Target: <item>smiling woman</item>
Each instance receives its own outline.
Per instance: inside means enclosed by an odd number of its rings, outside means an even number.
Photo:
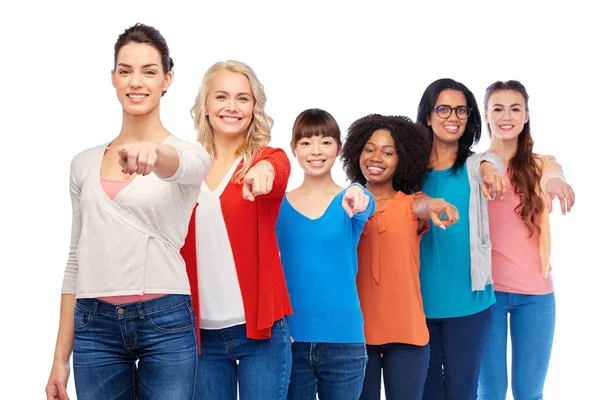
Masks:
[[[187,266],[194,306],[199,313],[199,334],[202,354],[199,358],[196,398],[219,399],[235,399],[239,381],[240,397],[247,400],[258,399],[276,400],[285,398],[291,369],[291,345],[287,316],[292,312],[275,237],[275,223],[285,191],[290,171],[290,163],[283,150],[269,147],[272,120],[264,111],[266,100],[263,87],[250,66],[237,61],[215,63],[204,75],[192,112],[199,140],[214,158],[213,165],[201,188],[197,206],[190,220],[188,239],[182,251]]]
[[[112,82],[122,106],[122,124],[120,133],[112,142],[83,151],[74,157],[71,164],[71,196],[73,209],[71,246],[63,283],[60,322],[53,365],[46,389],[47,399],[67,399],[66,388],[69,372],[69,360],[72,352],[77,395],[80,400],[91,400],[121,397],[192,399],[195,382],[197,349],[193,312],[184,262],[179,252],[185,238],[187,223],[200,190],[200,185],[210,166],[210,156],[200,145],[180,141],[163,127],[159,114],[160,102],[172,79],[172,61],[164,38],[154,27],[137,24],[121,34],[115,46],[115,68],[112,72]],[[166,353],[170,354],[168,362],[162,357]]]

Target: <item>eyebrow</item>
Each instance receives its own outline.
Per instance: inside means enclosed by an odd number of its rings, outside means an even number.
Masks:
[[[509,107],[519,106],[521,107],[525,107],[522,104],[518,103],[513,103],[515,104],[511,104]],[[504,107],[504,105],[496,103],[496,104],[493,105],[496,106]]]
[[[155,67],[159,67],[159,65],[154,63],[150,63],[152,64],[146,64],[142,66],[142,68]],[[124,63],[119,63],[116,65],[128,68],[133,68],[132,66]]]
[[[217,90],[214,92],[215,94],[218,93],[228,94],[230,93],[224,90]],[[245,92],[240,92],[242,93],[238,93],[238,97],[240,95],[245,95],[251,97],[253,96],[249,93]]]
[[[365,144],[370,144],[376,147],[390,147],[395,148],[395,146],[393,145],[389,145],[379,146],[372,142],[369,141]]]

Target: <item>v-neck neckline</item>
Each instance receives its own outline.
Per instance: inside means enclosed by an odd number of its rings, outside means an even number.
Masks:
[[[201,189],[202,193],[205,193],[211,195],[215,195],[220,196],[231,179],[234,173],[237,169],[242,159],[240,156],[234,162],[228,171],[219,183],[214,190],[211,190],[205,180],[202,182]]]
[[[313,221],[314,222],[319,220],[323,218],[328,213],[335,201],[338,196],[346,190],[347,189],[342,189],[341,191],[334,196],[324,211],[320,216],[315,218],[311,218],[307,216],[294,207],[291,203],[288,198],[288,194],[285,195],[284,198],[285,201],[293,211],[305,219],[309,221]]]

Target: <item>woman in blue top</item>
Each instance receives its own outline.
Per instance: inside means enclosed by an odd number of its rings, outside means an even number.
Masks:
[[[315,400],[317,392],[320,400],[358,399],[361,392],[367,358],[363,326],[363,319],[356,287],[357,261],[357,247],[364,224],[374,212],[374,202],[370,193],[360,185],[352,185],[345,189],[337,185],[332,178],[331,169],[341,149],[340,129],[336,121],[328,112],[318,109],[308,109],[299,115],[294,123],[291,149],[304,172],[304,180],[301,186],[287,193],[281,207],[276,229],[278,243],[294,314],[288,318],[294,342],[292,346],[293,360],[291,379],[287,400]]]
[[[475,155],[470,149],[479,140],[481,133],[481,116],[472,92],[462,84],[451,79],[441,79],[429,84],[419,103],[417,121],[428,127],[431,144],[429,161],[430,171],[425,180],[423,191],[433,198],[442,198],[457,207],[461,218],[445,232],[433,225],[423,236],[421,243],[421,290],[430,336],[430,359],[423,400],[447,399],[476,400],[477,386],[480,363],[490,327],[492,306],[496,302],[491,282],[491,246],[489,235],[486,198],[491,199],[505,190],[501,162],[492,154]]]

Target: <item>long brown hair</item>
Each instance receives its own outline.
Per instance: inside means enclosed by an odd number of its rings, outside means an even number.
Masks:
[[[534,142],[531,135],[530,120],[528,119],[518,137],[518,144],[516,153],[509,162],[509,167],[511,171],[510,178],[515,188],[516,193],[520,196],[520,204],[515,208],[515,212],[519,215],[527,227],[530,233],[530,237],[540,232],[539,217],[543,209],[544,205],[543,199],[537,194],[539,188],[541,176],[541,169],[536,160],[536,156],[533,152],[533,148]],[[529,96],[523,84],[515,80],[509,80],[504,82],[498,81],[490,85],[485,91],[484,104],[486,111],[490,97],[494,92],[508,90],[520,93],[524,98],[526,111],[529,112],[528,105]],[[491,131],[488,123],[488,131],[491,137]]]

